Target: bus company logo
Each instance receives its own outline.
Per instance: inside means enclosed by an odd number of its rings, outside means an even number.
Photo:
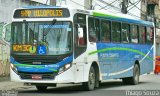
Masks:
[[[30,46],[29,51],[29,53],[33,53],[32,54],[36,53],[36,46]]]
[[[120,58],[119,53],[101,53],[100,56],[102,58],[119,58],[119,56]]]

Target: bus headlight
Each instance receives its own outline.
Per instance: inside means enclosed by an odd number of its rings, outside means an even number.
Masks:
[[[18,73],[16,66],[14,64],[10,64],[11,69],[16,73]]]
[[[72,65],[70,62],[69,64],[67,64],[60,68],[58,74],[60,74],[69,69]]]

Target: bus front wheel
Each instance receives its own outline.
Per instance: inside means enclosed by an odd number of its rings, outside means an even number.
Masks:
[[[127,84],[136,85],[139,83],[140,69],[138,65],[139,64],[135,64],[133,70],[133,76],[131,77],[124,78],[122,79],[123,83],[123,84]]]
[[[88,81],[89,82],[84,82],[83,85],[84,89],[89,91],[94,90],[95,86],[96,78],[95,70],[93,66],[92,65],[89,72]]]

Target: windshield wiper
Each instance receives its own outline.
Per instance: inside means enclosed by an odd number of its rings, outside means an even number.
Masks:
[[[45,31],[45,35],[44,32],[43,30],[43,36],[46,36],[51,29],[50,27],[56,23],[58,21],[55,19],[53,19],[52,23],[47,27],[49,28]]]

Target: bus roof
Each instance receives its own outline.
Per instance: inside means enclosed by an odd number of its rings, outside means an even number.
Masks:
[[[105,10],[85,10],[83,11],[87,11],[91,14],[89,15],[93,15],[94,17],[103,18],[110,20],[122,22],[137,24],[141,24],[147,26],[154,26],[154,23],[152,22],[142,20],[131,16],[126,14],[117,13],[109,12]],[[25,6],[21,8],[17,8],[20,9],[32,9],[45,8],[43,9],[47,8],[45,9],[50,8],[61,8],[76,9],[71,7],[65,6],[47,6],[43,5],[41,6]]]
[[[142,24],[148,26],[154,26],[154,23],[149,21],[145,21],[131,16],[126,14],[115,13],[107,12],[109,11],[99,10],[93,10],[91,11],[90,11],[93,16],[101,18],[107,18],[105,19],[116,21],[129,23],[138,24]]]

